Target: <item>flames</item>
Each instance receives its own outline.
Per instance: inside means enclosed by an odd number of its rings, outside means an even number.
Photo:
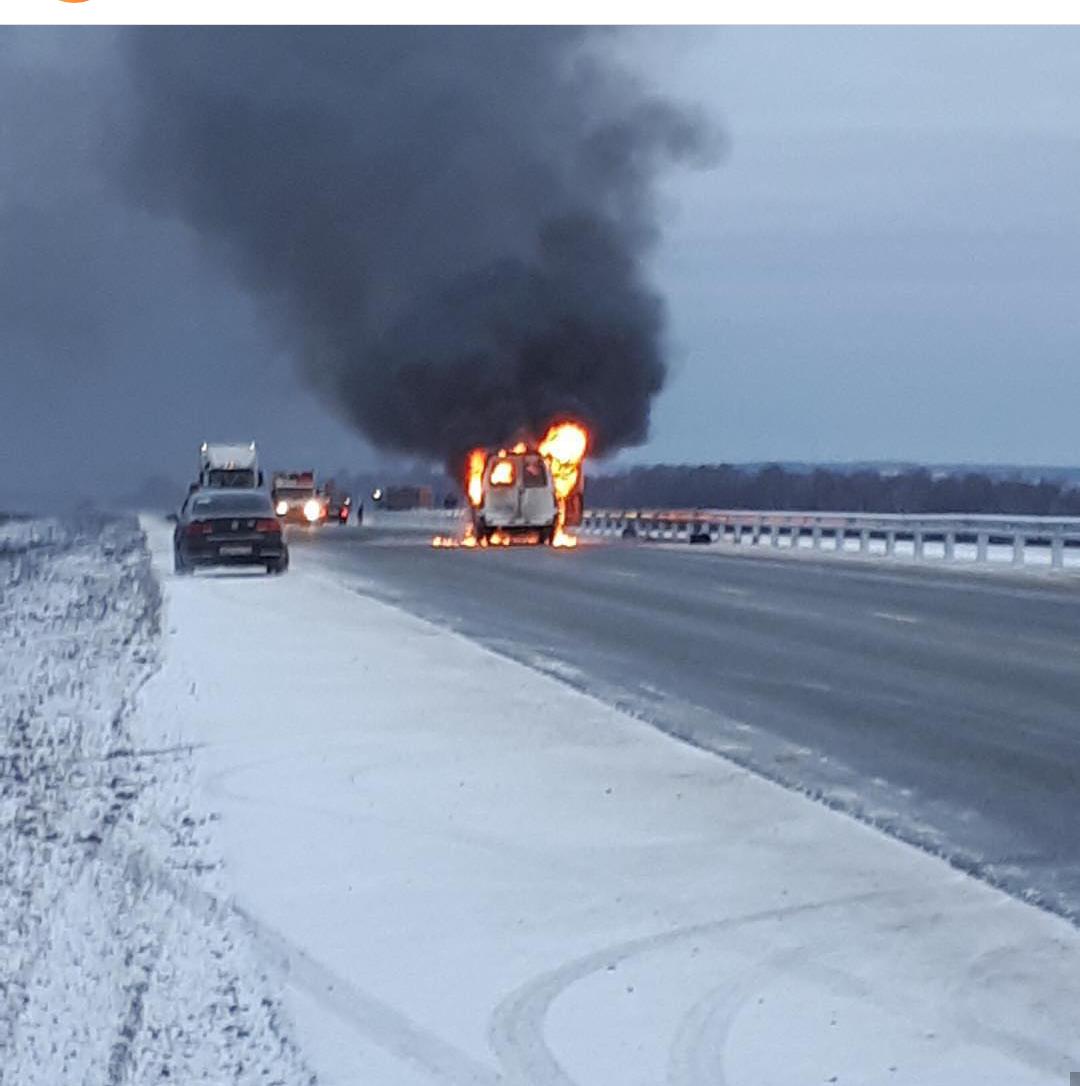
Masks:
[[[486,462],[486,451],[480,447],[470,452],[467,462],[466,477],[466,492],[471,506],[475,508],[481,505],[483,498],[483,474]]]
[[[589,433],[581,424],[568,420],[552,423],[535,450],[543,457],[551,474],[558,512],[551,544],[556,547],[575,547],[578,539],[566,531],[566,504],[580,484],[582,465],[589,446]],[[471,522],[461,540],[446,536],[437,536],[431,541],[434,548],[508,546],[517,543],[540,543],[539,533],[512,536],[495,530],[485,539],[477,539]],[[487,450],[478,448],[471,451],[466,461],[465,490],[470,506],[475,510],[483,504],[483,476],[487,460]],[[518,455],[528,451],[528,446],[522,441],[507,451]]]
[[[494,532],[483,539],[477,539],[473,526],[469,524],[466,529],[464,536],[460,539],[448,536],[437,536],[432,539],[432,546],[436,548],[456,548],[461,547],[470,548],[505,547],[514,545],[540,542],[538,534],[513,537],[506,533]]]
[[[556,496],[563,501],[573,492],[580,476],[580,470],[588,445],[588,432],[577,423],[567,421],[552,425],[536,450],[547,460],[555,481]]]
[[[552,545],[558,547],[573,547],[577,545],[577,539],[565,530],[567,500],[574,492],[580,481],[582,464],[588,448],[589,436],[584,426],[571,421],[563,421],[552,425],[538,447],[538,451],[545,459],[552,474],[558,507],[558,512]]]
[[[541,541],[538,533],[526,534],[514,536],[496,531],[484,538],[478,540],[471,522],[466,528],[464,535],[460,538],[449,536],[435,536],[432,540],[432,546],[436,548],[472,548],[503,547],[526,544],[537,544]],[[576,545],[575,539],[570,545]]]

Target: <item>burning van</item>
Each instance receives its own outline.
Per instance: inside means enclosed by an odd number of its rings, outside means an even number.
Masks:
[[[552,543],[558,523],[558,506],[553,479],[544,459],[537,451],[518,446],[510,450],[500,450],[485,457],[478,490],[480,501],[474,505],[473,522],[475,536],[479,541],[491,540],[494,536],[519,537],[536,536],[539,543]]]
[[[512,447],[495,450],[475,449],[469,456],[466,469],[465,487],[472,515],[467,535],[460,541],[438,536],[433,542],[435,546],[471,546],[508,545],[514,543],[544,543],[562,547],[573,547],[577,542],[564,528],[580,524],[583,499],[583,462],[588,446],[588,432],[577,423],[567,421],[553,424],[542,441],[533,446],[522,442]]]

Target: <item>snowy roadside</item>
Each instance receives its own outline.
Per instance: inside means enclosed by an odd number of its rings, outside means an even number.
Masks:
[[[0,1082],[20,1086],[170,1082],[307,1083],[311,1078],[281,1028],[277,1003],[242,923],[213,896],[219,874],[208,836],[208,816],[192,803],[191,751],[183,747],[147,748],[132,723],[139,690],[157,666],[160,599],[140,530],[133,519],[6,522],[0,526],[0,925]]]
[[[156,741],[192,743],[207,802],[222,813],[216,826],[235,903],[270,963],[288,970],[288,1006],[301,1045],[324,1084],[511,1083],[522,1086],[768,1086],[791,1083],[1060,1085],[1080,1066],[1080,933],[1063,921],[1022,904],[897,841],[670,738],[547,677],[356,592],[309,550],[298,551],[286,578],[226,574],[177,579],[170,575],[168,529],[145,522],[167,602],[164,667],[145,691],[140,727]]]

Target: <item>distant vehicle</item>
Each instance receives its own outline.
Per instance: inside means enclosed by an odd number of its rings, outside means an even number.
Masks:
[[[540,543],[550,543],[554,539],[557,524],[558,506],[554,483],[545,458],[535,451],[500,450],[488,455],[481,476],[481,497],[473,513],[474,532],[479,539],[489,538],[496,532],[505,535],[538,535]]]
[[[272,496],[275,513],[286,522],[310,525],[318,525],[326,522],[328,514],[328,497],[317,490],[314,470],[288,473],[275,473],[272,482]]]
[[[327,504],[327,521],[344,525],[348,523],[352,504],[350,496],[334,489],[329,483],[324,491]]]
[[[224,565],[263,565],[268,573],[282,573],[288,568],[289,554],[282,532],[281,522],[275,514],[270,497],[265,491],[249,488],[222,488],[200,489],[189,495],[180,510],[174,532],[174,569],[177,574],[188,574],[199,568]]]
[[[259,468],[255,442],[241,443],[212,443],[204,442],[200,445],[197,484],[200,488],[226,487],[231,488],[255,488],[263,485],[263,476]]]

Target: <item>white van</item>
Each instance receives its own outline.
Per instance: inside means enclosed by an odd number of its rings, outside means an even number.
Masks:
[[[534,451],[521,452],[501,450],[488,456],[482,477],[482,499],[473,512],[475,534],[478,539],[489,538],[496,532],[509,536],[538,535],[540,543],[551,543],[555,533],[558,511],[554,485],[548,465],[540,454]]]

